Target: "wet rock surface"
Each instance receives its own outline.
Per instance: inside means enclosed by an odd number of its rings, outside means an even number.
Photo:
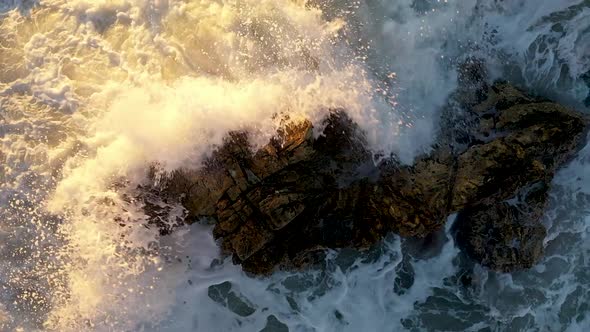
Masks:
[[[180,197],[189,214],[188,221],[209,220],[215,223],[214,232],[224,252],[231,255],[248,273],[267,274],[278,268],[298,268],[322,259],[326,248],[368,248],[391,232],[410,237],[426,237],[440,229],[450,213],[460,211],[456,227],[457,243],[471,257],[486,266],[502,271],[531,267],[541,254],[545,230],[540,222],[548,186],[556,169],[574,153],[585,136],[586,119],[557,104],[528,96],[507,83],[484,84],[476,63],[466,67],[462,76],[465,88],[457,102],[464,111],[454,125],[442,122],[439,143],[431,154],[418,158],[412,166],[400,165],[394,158],[385,158],[376,163],[367,147],[363,133],[343,110],[336,110],[320,125],[325,128],[319,137],[313,137],[314,126],[308,121],[287,124],[265,147],[255,151],[248,145],[248,133],[231,133],[224,144],[197,170],[177,170],[164,183],[169,197]]]
[[[523,190],[513,200],[491,203],[484,203],[469,207],[459,213],[455,225],[457,242],[468,255],[481,264],[497,271],[508,272],[532,267],[543,254],[543,241],[546,235],[546,230],[541,222],[547,199],[548,184],[544,182],[539,182]]]

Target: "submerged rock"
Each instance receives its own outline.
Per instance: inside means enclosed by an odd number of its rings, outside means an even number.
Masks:
[[[488,267],[504,271],[532,266],[541,253],[545,231],[539,221],[547,195],[534,195],[527,212],[508,203],[507,199],[524,196],[523,190],[539,182],[546,189],[557,167],[569,158],[584,137],[586,122],[582,117],[557,104],[532,98],[507,83],[481,84],[463,91],[465,98],[456,98],[465,110],[464,120],[471,125],[456,130],[443,123],[440,142],[431,155],[419,157],[412,166],[401,165],[391,157],[375,163],[360,129],[342,110],[334,111],[321,125],[325,128],[319,137],[314,137],[312,124],[307,121],[287,124],[265,147],[255,151],[248,145],[248,133],[231,133],[224,144],[197,170],[177,170],[165,181],[168,195],[181,198],[192,222],[208,218],[215,223],[214,236],[219,239],[223,250],[247,271],[256,274],[270,273],[276,268],[295,268],[316,262],[323,257],[326,248],[367,248],[391,232],[405,236],[424,237],[440,229],[451,212],[461,211],[457,227],[457,242],[470,256]],[[480,80],[477,64],[464,68],[463,81]]]

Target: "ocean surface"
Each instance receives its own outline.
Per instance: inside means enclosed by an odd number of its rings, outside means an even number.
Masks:
[[[266,332],[375,331],[590,331],[590,144],[559,172],[553,181],[549,206],[543,220],[548,229],[544,259],[531,270],[505,274],[490,271],[467,260],[448,235],[454,216],[450,216],[439,249],[417,256],[405,239],[392,235],[368,252],[332,251],[321,268],[302,272],[278,272],[267,278],[250,278],[220,254],[211,234],[211,226],[196,224],[179,228],[172,234],[162,237],[143,212],[144,199],[139,188],[159,179],[146,176],[154,168],[159,175],[181,167],[197,167],[230,130],[245,129],[253,132],[252,146],[260,146],[274,134],[281,118],[320,120],[331,109],[343,107],[366,132],[374,153],[394,153],[405,164],[434,144],[440,111],[457,84],[456,67],[470,56],[484,59],[491,77],[507,79],[531,92],[564,103],[583,113],[590,112],[590,0],[66,0],[0,0],[0,331],[262,331]],[[185,211],[175,202],[155,202],[167,210],[161,221],[175,223],[185,217]]]

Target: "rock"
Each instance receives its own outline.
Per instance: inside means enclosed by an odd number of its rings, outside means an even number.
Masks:
[[[458,246],[472,258],[484,266],[499,271],[508,272],[532,267],[543,254],[543,242],[547,233],[540,220],[543,214],[547,197],[548,185],[544,182],[540,182],[521,192],[510,202],[484,203],[470,207],[460,212],[454,225]]]
[[[458,168],[452,203],[453,210],[457,210],[469,203],[473,203],[484,199],[491,200],[504,199],[514,195],[517,190],[528,183],[551,178],[557,167],[567,160],[583,138],[585,131],[585,120],[558,105],[550,103],[530,103],[515,105],[507,109],[493,113],[494,125],[485,129],[496,139],[486,143],[474,145],[458,157]]]
[[[277,319],[274,315],[271,315],[267,317],[266,325],[265,326],[260,332],[289,332],[288,326]]]
[[[475,61],[461,69],[459,92],[467,96],[454,98],[462,110],[460,128],[449,122],[443,122],[439,143],[431,154],[419,157],[413,165],[401,165],[393,157],[376,164],[365,142],[365,135],[343,110],[336,110],[319,126],[324,129],[320,136],[314,137],[314,125],[308,121],[287,123],[267,145],[254,152],[248,143],[248,133],[232,132],[223,145],[196,170],[177,170],[163,181],[164,192],[170,197],[179,197],[187,210],[189,223],[205,219],[215,222],[214,235],[220,242],[222,249],[249,273],[266,274],[277,268],[300,268],[322,260],[326,248],[368,248],[392,232],[409,237],[425,238],[440,230],[450,213],[461,211],[457,229],[457,244],[473,258],[488,267],[504,271],[531,266],[541,254],[544,229],[539,220],[547,194],[527,196],[523,190],[536,183],[549,184],[556,169],[573,154],[585,135],[586,120],[562,106],[528,96],[505,82],[487,85],[481,66]],[[531,201],[531,210],[526,213],[507,202],[513,197],[525,197],[522,202]],[[425,244],[437,241],[415,241]]]
[[[449,200],[454,174],[453,157],[449,151],[439,147],[432,155],[420,158],[412,166],[396,167],[387,162],[381,165],[381,177],[371,194],[368,209],[373,210],[370,217],[383,219],[385,227],[403,236],[424,236],[441,227],[444,223],[449,212]]]
[[[225,252],[233,254],[235,261],[243,266],[245,270],[257,274],[270,272],[278,264],[293,266],[300,265],[335,241],[344,246],[348,245],[349,236],[332,231],[333,237],[322,236],[326,231],[317,221],[332,204],[347,204],[344,193],[352,182],[356,181],[366,169],[375,170],[371,153],[367,150],[363,134],[344,112],[336,111],[322,124],[325,128],[323,134],[314,139],[312,125],[307,121],[289,124],[267,145],[258,151],[252,151],[248,144],[247,133],[232,133],[223,145],[209,158],[200,170],[180,170],[171,175],[166,182],[168,195],[182,197],[182,203],[189,212],[189,220],[194,221],[204,218],[215,220],[214,236],[220,239]],[[351,213],[353,207],[348,205],[343,210]]]
[[[227,308],[234,313],[242,317],[246,317],[250,316],[256,312],[255,306],[245,297],[238,291],[234,289],[233,285],[227,281],[220,284],[209,286],[208,291],[208,297],[217,303]]]
[[[587,121],[579,115],[559,105],[527,96],[519,90],[501,81],[490,88],[488,98],[472,108],[471,112],[477,120],[470,138],[471,146],[457,156],[457,171],[453,189],[451,210],[460,212],[457,222],[457,244],[472,258],[483,265],[493,269],[505,272],[532,267],[542,254],[545,229],[539,220],[544,209],[548,186],[557,168],[570,158],[585,137]],[[540,185],[534,194],[523,191],[535,184]],[[514,206],[515,197],[519,197],[521,202]]]
[[[515,144],[504,138],[500,138],[489,143],[474,146],[458,157],[458,165],[452,197],[451,210],[458,211],[470,204],[485,201],[495,201],[513,196],[518,189],[530,182],[537,181],[546,177],[549,170],[546,170],[543,164],[532,158],[522,146]]]

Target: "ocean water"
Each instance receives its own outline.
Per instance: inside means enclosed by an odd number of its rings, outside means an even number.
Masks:
[[[418,254],[408,241],[392,235],[364,254],[349,250],[332,251],[321,268],[298,272],[278,272],[267,278],[251,278],[219,254],[208,225],[193,224],[164,237],[148,223],[139,186],[150,185],[147,174],[151,168],[163,173],[180,167],[197,167],[230,130],[247,129],[253,133],[253,147],[266,143],[284,118],[320,120],[332,108],[345,108],[367,133],[370,146],[377,153],[394,153],[406,164],[434,143],[439,112],[456,85],[456,66],[470,55],[485,59],[492,77],[508,79],[537,94],[558,100],[584,113],[590,108],[590,0],[575,0],[308,0],[0,0],[0,331],[532,331],[588,331],[590,325],[590,144],[555,176],[544,222],[548,228],[544,259],[530,270],[506,274],[491,272],[465,259],[448,235],[453,215],[440,235],[440,248]],[[164,222],[181,221],[186,211],[173,202],[158,202],[167,208]]]

